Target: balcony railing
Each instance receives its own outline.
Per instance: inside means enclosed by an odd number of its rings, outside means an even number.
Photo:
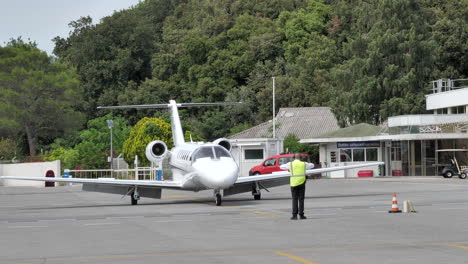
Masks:
[[[440,80],[432,81],[432,92],[434,93],[438,93],[450,91],[459,89],[468,88],[468,79],[438,79]]]

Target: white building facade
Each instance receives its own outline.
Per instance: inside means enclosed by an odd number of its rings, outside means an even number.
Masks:
[[[320,144],[320,160],[323,165],[334,166],[361,163],[377,160],[386,162],[383,168],[369,168],[374,171],[374,176],[437,176],[441,167],[450,163],[450,159],[455,156],[461,165],[468,165],[468,152],[440,152],[436,150],[449,149],[468,149],[468,79],[451,80],[447,79],[442,79],[433,82],[432,94],[426,95],[426,109],[433,114],[417,115],[407,115],[390,117],[385,125],[371,133],[353,134],[349,136],[329,137],[321,137],[301,140],[302,143]],[[357,177],[359,171],[342,172],[338,177]]]

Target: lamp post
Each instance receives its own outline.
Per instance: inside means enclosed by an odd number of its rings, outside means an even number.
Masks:
[[[111,174],[111,178],[113,178],[113,136],[112,129],[114,125],[114,124],[113,120],[106,120],[108,126],[110,130],[110,164]]]
[[[273,122],[273,138],[276,138],[275,125],[275,77],[272,77],[273,85],[273,120],[272,118]]]

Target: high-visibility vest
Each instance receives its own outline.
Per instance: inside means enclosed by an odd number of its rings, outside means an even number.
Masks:
[[[295,160],[289,163],[289,165],[291,174],[290,181],[290,186],[293,187],[303,184],[306,180],[306,163],[299,160]]]

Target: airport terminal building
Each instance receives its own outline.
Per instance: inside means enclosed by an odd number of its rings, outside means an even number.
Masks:
[[[302,139],[301,143],[320,144],[320,161],[323,166],[335,166],[348,165],[374,161],[384,161],[386,166],[370,168],[372,176],[437,176],[439,165],[450,163],[450,158],[455,156],[461,165],[468,165],[468,152],[441,152],[437,150],[446,149],[468,149],[468,79],[453,80],[449,79],[442,79],[432,82],[432,93],[426,96],[426,110],[432,114],[396,116],[389,118],[384,126],[374,126],[366,124],[360,124],[342,129],[313,138]],[[363,175],[362,169],[332,172],[328,177],[357,177]]]

